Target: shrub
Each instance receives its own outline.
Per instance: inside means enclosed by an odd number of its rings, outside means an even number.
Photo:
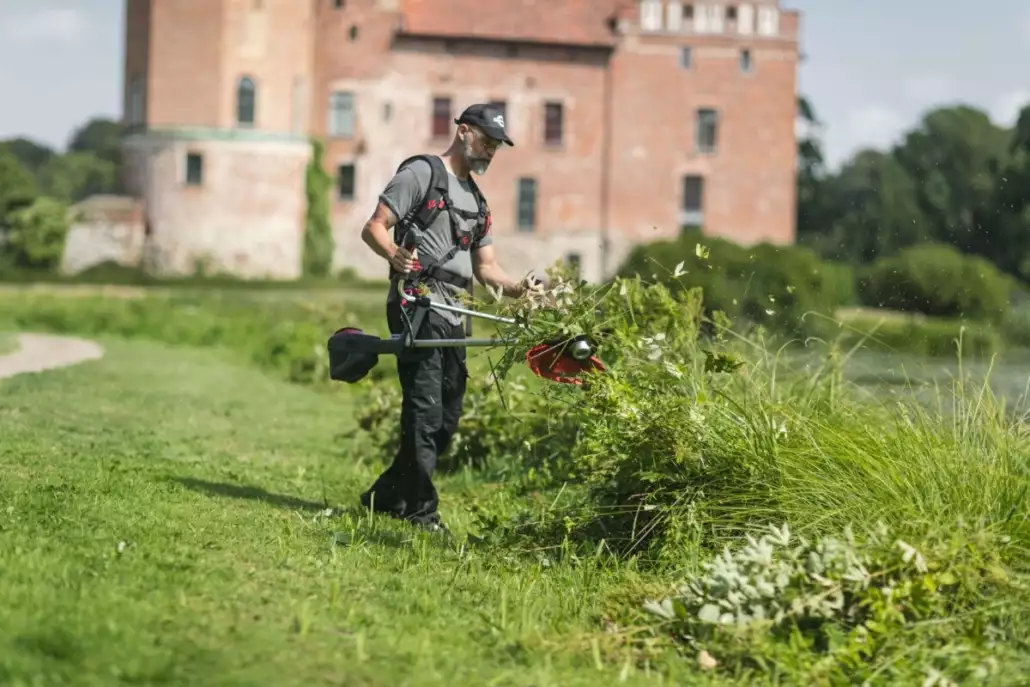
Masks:
[[[895,353],[908,353],[931,357],[955,357],[988,358],[1002,351],[1006,345],[1005,337],[992,326],[952,319],[919,317],[898,313],[867,311],[859,311],[840,315],[845,327],[838,341],[845,346],[860,344],[865,348]]]
[[[698,334],[704,309],[700,291],[620,278],[598,290],[559,283],[539,302],[501,307],[521,324],[506,331],[515,338],[504,363],[515,364],[533,342],[582,332],[600,342],[599,354],[610,368],[576,386],[560,386],[540,411],[563,419],[566,444],[547,477],[508,474],[512,487],[546,489],[550,495],[513,508],[507,493],[485,498],[476,517],[485,544],[521,549],[537,558],[565,557],[581,563],[601,551],[659,570],[675,569],[678,583],[666,602],[648,606],[661,617],[649,636],[624,640],[646,655],[668,641],[703,667],[745,684],[921,684],[952,684],[958,680],[1016,684],[1027,667],[1019,648],[1030,639],[1030,625],[1022,619],[1030,531],[1025,526],[1030,433],[991,396],[990,388],[957,378],[946,413],[896,397],[886,404],[848,394],[837,359],[795,366],[766,352],[757,341],[714,337],[703,343]],[[536,439],[537,424],[522,431],[498,413],[493,427],[512,450]],[[781,528],[761,539],[762,528],[769,522],[787,523],[798,539]],[[625,623],[639,629],[641,618],[626,612]]]
[[[332,186],[332,180],[324,169],[324,143],[315,138],[312,142],[312,155],[306,171],[306,196],[307,200],[306,221],[303,248],[303,275],[308,276],[324,277],[330,275],[335,244],[331,226],[329,193]]]
[[[84,295],[69,297],[50,293],[12,292],[0,296],[0,330],[38,330],[87,336],[108,336],[143,339],[185,346],[218,347],[231,351],[260,368],[293,382],[308,385],[330,386],[326,339],[343,322],[360,326],[362,322],[370,322],[369,331],[375,331],[379,307],[370,312],[362,294],[353,298],[349,304],[309,302],[303,299],[227,293],[182,291],[162,294]],[[373,379],[389,375],[393,361],[385,357],[373,372]]]
[[[862,303],[869,306],[921,313],[931,316],[983,320],[997,323],[1003,320],[1008,309],[1010,281],[1001,274],[994,265],[982,257],[964,254],[954,247],[946,244],[923,244],[904,249],[895,255],[879,259],[861,273],[858,286]]]
[[[29,206],[10,212],[7,217],[9,228],[4,259],[17,267],[35,270],[53,271],[59,266],[63,256],[69,227],[68,210],[64,204],[48,197],[38,197]]]
[[[858,537],[847,527],[842,536],[826,536],[811,540],[792,534],[788,526],[768,528],[759,538],[751,537],[704,564],[702,573],[692,575],[671,597],[644,606],[656,618],[655,628],[705,653],[711,667],[731,676],[752,675],[775,671],[802,684],[868,684],[874,677],[888,684],[944,684],[999,677],[997,649],[991,647],[990,623],[1014,613],[991,606],[1019,591],[997,554],[1007,546],[988,533],[961,528],[911,544],[882,524]]]
[[[702,288],[706,310],[721,311],[732,320],[762,325],[770,330],[788,333],[811,333],[825,328],[824,319],[806,317],[810,312],[831,315],[841,305],[851,300],[852,278],[848,267],[823,263],[811,249],[798,246],[777,246],[766,243],[751,247],[744,247],[722,239],[705,237],[695,232],[684,232],[677,240],[656,242],[636,247],[619,271],[619,276],[645,276],[691,288]]]

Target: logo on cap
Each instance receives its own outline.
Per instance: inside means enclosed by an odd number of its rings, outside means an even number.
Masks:
[[[492,119],[499,126],[503,129],[505,127],[505,123],[503,115],[498,115]]]

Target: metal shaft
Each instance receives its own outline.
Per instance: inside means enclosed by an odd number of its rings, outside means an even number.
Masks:
[[[515,319],[497,316],[479,312],[464,308],[450,305],[433,301],[430,306],[434,309],[446,311],[458,314],[471,316],[491,321],[507,324],[516,324]]]
[[[411,344],[413,348],[450,348],[473,347],[489,347],[503,345],[509,343],[513,343],[513,340],[496,338],[484,339],[468,338],[470,339],[461,338],[457,339],[428,339],[422,340],[418,339],[414,340]]]

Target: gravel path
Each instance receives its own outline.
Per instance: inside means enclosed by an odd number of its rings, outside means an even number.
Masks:
[[[103,357],[104,351],[102,347],[92,341],[71,337],[35,334],[21,334],[16,337],[20,349],[11,354],[0,356],[0,379],[6,378],[25,373],[35,373],[57,368],[70,366]]]

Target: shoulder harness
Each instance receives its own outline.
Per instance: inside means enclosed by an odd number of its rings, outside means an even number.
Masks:
[[[421,159],[427,161],[431,168],[431,176],[425,196],[394,227],[394,240],[399,245],[408,231],[415,230],[419,238],[431,226],[441,211],[448,213],[452,230],[453,245],[449,251],[438,259],[428,263],[419,262],[415,271],[408,278],[413,283],[438,281],[453,285],[472,293],[473,280],[443,269],[443,265],[453,258],[458,252],[470,250],[473,244],[489,233],[492,224],[490,210],[482,193],[470,175],[469,184],[479,208],[476,213],[453,208],[449,196],[449,175],[440,156],[423,154],[410,157],[398,165],[398,172],[413,161]],[[462,220],[478,219],[472,231],[466,231]],[[391,280],[400,277],[391,268],[390,273]]]

